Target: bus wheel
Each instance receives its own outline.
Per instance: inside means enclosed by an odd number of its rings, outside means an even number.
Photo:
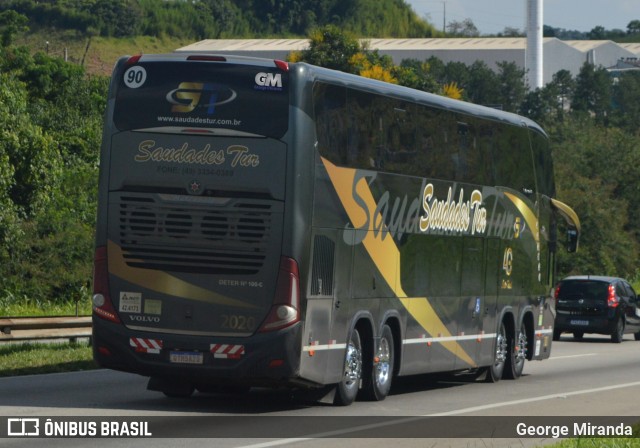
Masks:
[[[522,323],[516,337],[515,341],[509,343],[509,355],[507,358],[507,363],[505,373],[505,377],[509,379],[516,379],[520,377],[523,371],[527,355],[527,342],[526,328],[523,323]]]
[[[335,397],[334,404],[342,406],[348,406],[354,402],[358,392],[362,375],[362,350],[360,337],[357,330],[353,329],[347,345],[345,359],[344,369],[342,381],[338,383]]]
[[[394,364],[394,346],[393,333],[388,325],[384,325],[376,352],[374,354],[369,372],[364,379],[364,387],[363,391],[366,399],[371,400],[380,401],[385,399],[389,392],[392,384]]]
[[[504,321],[501,325],[497,336],[493,364],[486,368],[486,374],[485,381],[493,383],[497,382],[502,378],[508,354],[508,341]]]

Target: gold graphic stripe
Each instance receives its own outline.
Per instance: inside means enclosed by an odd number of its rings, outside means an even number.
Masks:
[[[579,218],[575,211],[571,207],[556,199],[550,198],[553,205],[560,213],[569,224],[574,226],[579,233],[581,230],[581,226]]]
[[[400,283],[400,253],[392,237],[387,233],[379,233],[376,237],[373,230],[375,224],[383,221],[381,214],[371,217],[363,244],[383,278],[412,317],[432,336],[451,336],[450,332],[441,320],[427,298],[408,298]],[[322,157],[325,167],[338,196],[354,228],[360,228],[366,223],[366,215],[353,198],[352,191],[356,170],[338,167]],[[366,181],[362,179],[356,186],[357,195],[363,199],[369,211],[376,210],[376,203],[372,193]],[[470,366],[476,365],[472,359],[456,341],[443,341],[441,345]]]
[[[195,285],[180,279],[165,272],[132,267],[128,266],[125,261],[122,248],[109,239],[108,244],[108,258],[109,272],[122,279],[150,290],[170,295],[217,305],[220,305],[252,309],[257,309],[258,307],[239,300],[234,299],[217,294],[207,289]]]
[[[523,216],[532,234],[535,241],[539,243],[539,236],[538,221],[534,211],[529,208],[527,204],[521,199],[512,193],[504,192],[505,196],[511,200],[519,211]]]

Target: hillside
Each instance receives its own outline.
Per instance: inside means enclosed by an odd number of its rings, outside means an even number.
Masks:
[[[140,36],[123,38],[109,37],[85,37],[71,36],[67,33],[51,30],[47,31],[41,30],[36,32],[32,32],[15,40],[18,45],[25,45],[35,51],[42,51],[52,56],[64,58],[66,52],[67,61],[83,65],[89,74],[110,75],[115,63],[120,56],[144,53],[158,53],[171,52],[180,47],[190,44],[193,40],[182,38]]]
[[[124,54],[167,52],[199,40],[215,38],[234,38],[307,37],[314,28],[331,24],[357,37],[428,37],[440,35],[432,25],[419,18],[404,0],[284,0],[277,2],[266,2],[262,0],[196,0],[192,2],[156,0],[50,0],[46,2],[31,0],[4,0],[0,4],[0,12],[13,10],[27,17],[28,33],[18,38],[15,43],[25,44],[33,50],[47,52],[85,66],[89,73],[108,74],[117,58]]]

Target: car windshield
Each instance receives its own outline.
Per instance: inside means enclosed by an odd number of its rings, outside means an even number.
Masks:
[[[581,280],[579,281],[576,280],[572,281],[562,282],[559,294],[559,298],[569,300],[576,299],[599,299],[606,298],[608,294],[608,283],[599,281]]]

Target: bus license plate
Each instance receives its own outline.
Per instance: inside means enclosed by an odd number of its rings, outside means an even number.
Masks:
[[[170,354],[170,363],[193,364],[203,364],[203,353],[199,352],[172,351]]]
[[[587,326],[589,325],[589,321],[587,320],[572,320],[570,321],[571,325]]]

